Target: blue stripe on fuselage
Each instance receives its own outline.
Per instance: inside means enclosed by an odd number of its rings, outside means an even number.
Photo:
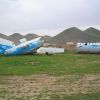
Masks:
[[[5,50],[12,48],[14,46],[11,46],[0,44],[0,54],[4,54]]]

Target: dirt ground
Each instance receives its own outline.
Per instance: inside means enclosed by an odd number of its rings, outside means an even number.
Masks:
[[[40,75],[24,76],[0,76],[0,100],[50,100],[51,96],[57,94],[55,95],[59,95],[62,98],[63,95],[69,95],[83,93],[83,94],[92,93],[96,93],[100,92],[100,75],[73,75],[55,76],[51,76],[44,74]]]

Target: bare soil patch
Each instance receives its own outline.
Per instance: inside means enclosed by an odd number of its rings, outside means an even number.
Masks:
[[[60,96],[61,98],[64,95],[69,95],[82,93],[85,94],[92,93],[96,93],[100,92],[100,75],[71,75],[57,76],[51,76],[44,74],[40,75],[24,76],[0,76],[0,100],[39,100],[50,100],[52,94],[55,94]]]

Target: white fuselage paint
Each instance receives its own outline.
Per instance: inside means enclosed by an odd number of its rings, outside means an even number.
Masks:
[[[100,43],[77,43],[76,50],[77,52],[82,53],[100,53]]]

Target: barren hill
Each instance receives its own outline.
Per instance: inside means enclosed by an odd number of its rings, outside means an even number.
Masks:
[[[9,36],[5,35],[1,33],[0,34],[0,38],[3,38],[14,42],[16,45],[19,44],[19,40],[23,38],[26,38],[27,40],[31,40],[35,38],[39,37],[39,36],[35,34],[31,34],[31,33],[26,35],[22,35],[19,33],[15,33]],[[44,38],[45,43],[48,39],[52,38],[50,36],[46,35],[45,36],[41,36],[42,38],[43,40]]]
[[[9,36],[9,40],[14,41],[15,41],[19,40],[23,38],[23,35],[22,35],[18,33],[15,33]]]
[[[98,37],[94,35],[93,36],[93,32],[92,34],[84,31],[82,31],[79,29],[75,27],[74,27],[67,29],[57,35],[50,39],[49,40],[48,42],[56,44],[64,44],[68,42],[75,42],[73,43],[80,42],[96,42],[100,41],[100,37]]]
[[[100,38],[100,30],[98,30],[92,27],[91,27],[87,29],[83,32],[86,32],[91,35],[95,37]]]
[[[27,40],[31,40],[40,36],[37,35],[35,34],[28,34],[23,37],[27,39]]]
[[[7,39],[9,40],[9,37],[8,36],[1,33],[0,34],[0,38]]]
[[[49,39],[53,38],[47,35],[44,36],[42,36],[42,38],[46,43]]]
[[[56,44],[64,44],[68,42],[75,42],[73,43],[80,42],[100,42],[100,31],[96,29],[91,27],[87,29],[84,31],[81,30],[75,27],[71,27],[71,28],[65,30],[57,35],[53,37],[48,36],[46,35],[41,37],[43,38],[45,42]],[[16,43],[14,44],[18,44],[20,39],[25,38],[28,40],[29,40],[39,37],[38,35],[34,34],[28,34],[24,36],[18,33],[15,33],[9,36],[7,36],[3,34],[0,33],[0,38],[2,38],[10,40],[14,42]]]

